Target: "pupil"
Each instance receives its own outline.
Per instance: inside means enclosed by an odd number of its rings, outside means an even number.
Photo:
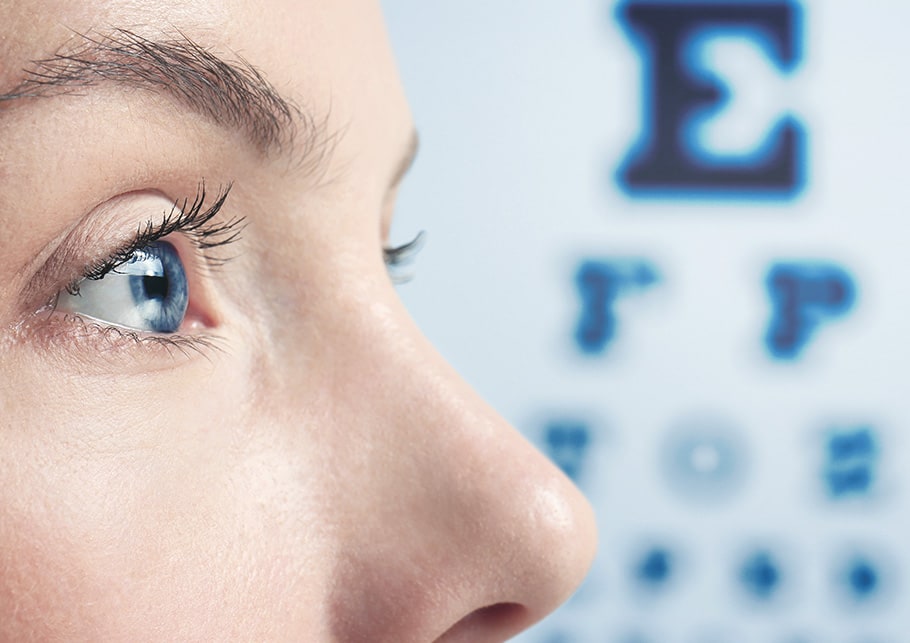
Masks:
[[[144,292],[149,299],[164,300],[167,298],[169,290],[169,283],[167,278],[160,276],[143,276],[142,281]]]

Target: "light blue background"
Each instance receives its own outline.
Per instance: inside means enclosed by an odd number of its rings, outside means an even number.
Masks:
[[[600,553],[587,584],[565,608],[520,639],[527,642],[692,643],[905,643],[910,641],[910,524],[907,366],[910,362],[910,229],[906,149],[910,149],[909,3],[839,0],[802,2],[804,62],[791,76],[781,76],[756,48],[742,41],[713,41],[702,54],[714,70],[744,83],[731,110],[702,130],[702,144],[722,154],[748,150],[783,112],[798,115],[809,134],[809,181],[798,199],[783,202],[634,200],[620,190],[612,177],[640,131],[641,60],[618,23],[612,2],[383,0],[393,44],[422,139],[420,158],[402,191],[391,241],[404,242],[420,229],[429,231],[416,279],[399,291],[421,327],[447,358],[502,414],[537,442],[551,419],[580,418],[591,426],[593,443],[584,456],[579,482],[599,513]],[[848,267],[860,289],[853,314],[822,329],[800,361],[778,364],[765,353],[762,340],[771,312],[763,281],[771,262],[791,259],[826,260]],[[618,338],[603,357],[583,356],[572,341],[581,305],[572,279],[581,259],[641,256],[661,270],[661,284],[620,301]],[[724,502],[699,502],[674,489],[662,458],[673,432],[694,424],[721,425],[740,441],[739,485]],[[869,496],[838,503],[826,497],[822,477],[831,427],[872,425],[881,451]],[[761,606],[737,593],[737,565],[749,551],[771,547],[785,575],[779,597]],[[883,568],[882,596],[870,605],[852,605],[839,594],[838,567],[854,551],[871,552]],[[657,596],[642,591],[631,572],[636,557],[653,541],[677,552],[674,581]]]

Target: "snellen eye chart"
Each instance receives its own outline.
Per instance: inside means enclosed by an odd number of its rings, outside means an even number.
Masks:
[[[909,643],[910,639],[910,215],[906,151],[910,148],[909,3],[881,0],[504,2],[425,3],[419,0],[382,0],[422,143],[421,156],[399,199],[392,242],[426,228],[426,247],[401,295],[427,336],[477,390],[581,487],[599,516],[599,553],[586,583],[562,609],[516,640],[526,643]]]

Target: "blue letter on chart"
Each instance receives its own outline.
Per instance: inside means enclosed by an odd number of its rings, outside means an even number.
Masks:
[[[843,268],[830,264],[802,263],[779,263],[772,266],[766,278],[766,284],[772,307],[772,314],[765,341],[768,350],[773,357],[780,359],[793,359],[798,357],[809,342],[816,329],[825,322],[846,315],[853,306],[856,296],[856,289],[852,278]]]
[[[603,354],[615,337],[617,322],[614,305],[619,297],[626,292],[646,289],[658,282],[659,278],[656,268],[648,262],[639,259],[589,260],[583,261],[577,271],[575,279],[582,305],[580,317],[575,332],[576,343],[581,352],[590,355]]]
[[[693,52],[707,36],[729,36],[748,39],[758,44],[780,72],[788,73],[799,63],[801,39],[798,8],[788,1],[671,2],[652,0],[629,0],[620,6],[618,15],[621,24],[628,30],[642,57],[643,77],[642,133],[617,173],[620,186],[632,196],[790,198],[800,191],[803,181],[806,142],[803,130],[794,118],[784,115],[772,126],[765,140],[752,152],[743,156],[716,155],[700,147],[692,130],[702,121],[722,110],[729,99],[730,88],[695,63]]]

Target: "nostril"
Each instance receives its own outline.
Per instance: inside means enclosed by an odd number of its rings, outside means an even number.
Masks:
[[[514,603],[498,603],[475,610],[460,620],[437,639],[435,643],[498,643],[503,641],[527,627],[529,614],[527,609],[522,605]]]

